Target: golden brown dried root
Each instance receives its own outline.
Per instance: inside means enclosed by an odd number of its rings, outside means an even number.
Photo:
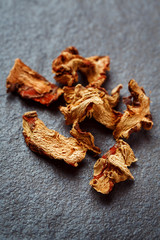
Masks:
[[[95,146],[94,141],[94,136],[89,132],[83,132],[80,128],[78,122],[75,122],[72,127],[71,131],[70,132],[73,137],[74,137],[87,148],[87,149],[92,151],[96,153],[96,154],[100,154],[101,152],[99,147]]]
[[[98,88],[87,86],[89,87],[83,87],[82,85],[78,84],[75,88],[71,87],[65,87],[63,88],[64,92],[64,96],[65,100],[69,103],[66,107],[60,107],[60,111],[64,114],[67,126],[68,125],[72,124],[75,122],[79,122],[83,121],[86,117],[92,117],[97,121],[104,125],[108,128],[110,129],[114,129],[122,114],[119,112],[115,111],[112,107],[116,105],[118,101],[119,97],[119,92],[122,87],[122,85],[118,85],[112,92],[112,96],[108,95],[108,94],[104,88]]]
[[[122,140],[118,140],[114,146],[105,154],[101,157],[103,158],[98,159],[94,166],[94,176],[93,178],[90,182],[90,184],[96,191],[104,194],[108,194],[112,189],[115,183],[116,183],[127,180],[128,179],[134,179],[132,175],[127,167],[131,165],[131,163],[137,161],[132,150],[128,144]]]
[[[47,106],[58,99],[59,97],[63,92],[64,91],[56,86],[56,85],[49,82],[42,76],[23,63],[20,59],[16,59],[14,65],[9,74],[7,78],[7,82],[6,86],[7,88],[7,92],[18,92],[21,96],[23,98],[31,99]]]
[[[65,85],[71,86],[75,83],[78,82],[78,76],[77,71],[79,71],[83,73],[87,79],[88,83],[93,86],[97,87],[102,85],[106,78],[106,71],[110,71],[109,70],[110,59],[109,56],[94,56],[86,58],[80,56],[77,49],[75,47],[71,46],[61,52],[60,56],[59,56],[53,61],[52,66],[52,72],[56,74],[54,78],[55,78],[56,81],[61,83]]]
[[[75,167],[79,165],[77,164],[82,161],[84,158],[86,154],[87,149],[74,138],[70,137],[70,138],[65,137],[57,132],[53,130],[48,129],[40,119],[38,119],[38,116],[35,110],[30,112],[28,112],[23,115],[23,134],[25,138],[25,141],[32,151],[37,152],[43,155],[45,155],[51,158],[52,159],[57,159],[62,160],[62,159],[67,163]]]
[[[131,94],[131,96],[127,98],[124,98],[124,102],[126,103],[127,107],[127,109],[122,116],[115,129],[113,133],[113,135],[115,139],[122,138],[128,138],[132,132],[136,132],[140,130],[142,127],[147,130],[151,129],[153,125],[152,117],[150,111],[150,101],[149,97],[146,96],[143,88],[138,85],[136,81],[133,78],[129,83],[129,90]],[[130,100],[133,98],[133,101]]]

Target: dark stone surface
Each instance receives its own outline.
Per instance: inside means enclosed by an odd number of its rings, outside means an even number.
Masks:
[[[159,127],[160,117],[159,111],[160,105],[160,73],[159,69],[160,57],[160,24],[159,20],[160,0],[113,1],[115,0],[102,1],[70,0],[66,1],[34,0],[0,0],[0,67],[1,71],[0,104],[0,128],[1,134],[0,147],[1,165],[0,169],[1,185],[0,239],[80,239],[90,240],[109,239],[134,239],[157,239],[160,234],[159,227],[159,180],[160,131]],[[89,182],[92,177],[94,163],[96,159],[92,154],[88,153],[84,161],[75,169],[60,161],[52,161],[35,154],[27,147],[22,134],[22,116],[25,111],[36,110],[39,116],[49,128],[57,130],[68,137],[70,126],[65,126],[62,114],[58,111],[58,107],[61,103],[62,99],[48,109],[33,102],[25,101],[13,94],[6,94],[5,84],[6,78],[17,56],[29,66],[43,75],[52,82],[51,64],[53,59],[65,48],[70,45],[75,45],[83,56],[100,55],[111,55],[111,67],[110,78],[104,86],[110,91],[117,84],[122,83],[124,87],[121,92],[121,96],[128,96],[127,82],[134,77],[151,98],[151,110],[154,122],[154,127],[150,132],[143,131],[132,135],[128,141],[133,149],[139,161],[130,168],[135,180],[134,182],[124,182],[116,185],[110,195],[104,196],[91,189]],[[114,144],[112,133],[94,121],[85,121],[82,126],[94,134],[96,144],[100,147],[103,153]],[[125,108],[120,103],[120,110]]]

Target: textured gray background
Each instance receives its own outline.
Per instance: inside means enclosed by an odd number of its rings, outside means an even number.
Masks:
[[[159,19],[160,9],[160,0],[147,0],[123,1],[118,0],[100,1],[71,0],[67,1],[35,0],[0,0],[0,105],[0,129],[1,133],[0,148],[1,163],[0,172],[1,195],[0,230],[0,239],[86,239],[112,239],[157,239],[160,234],[159,227],[159,204],[158,200],[159,182],[159,160],[160,152],[159,148],[160,136],[159,124],[160,120],[159,110],[160,106],[160,23]],[[130,168],[135,180],[134,182],[124,182],[116,185],[110,195],[106,196],[99,194],[89,186],[89,181],[92,177],[95,160],[93,154],[88,153],[84,161],[75,169],[60,161],[52,161],[35,154],[27,147],[22,134],[22,116],[25,111],[37,110],[39,116],[49,128],[53,128],[68,137],[70,126],[65,126],[63,116],[58,110],[58,106],[63,103],[63,97],[48,109],[33,102],[25,101],[13,94],[6,94],[5,83],[7,75],[14,63],[14,59],[18,57],[32,68],[53,82],[51,70],[51,64],[53,59],[58,56],[61,51],[69,45],[75,45],[83,56],[100,55],[111,55],[111,72],[105,86],[109,91],[121,82],[124,86],[121,92],[121,96],[128,96],[127,82],[134,77],[151,98],[151,110],[154,122],[154,127],[150,132],[143,131],[132,135],[128,141],[133,149],[139,161]],[[104,127],[94,121],[85,121],[82,125],[84,129],[89,130],[94,134],[96,144],[100,147],[103,153],[114,144],[112,133]],[[124,110],[124,106],[120,104],[119,109]]]

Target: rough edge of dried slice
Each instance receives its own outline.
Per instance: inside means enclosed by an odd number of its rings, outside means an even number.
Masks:
[[[6,86],[7,88],[7,92],[17,92],[22,98],[31,99],[42,104],[47,106],[51,104],[52,102],[56,101],[63,92],[63,90],[55,85],[46,80],[44,77],[39,74],[23,63],[20,59],[16,59],[14,65],[11,70],[7,78]]]
[[[120,84],[118,85],[111,91],[111,95],[107,95],[109,96],[107,98],[109,103],[112,108],[116,107],[119,101],[120,95],[120,90],[124,87],[122,86],[124,85]]]
[[[56,159],[63,160],[70,165],[77,167],[79,162],[81,162],[85,157],[87,149],[74,138],[70,137],[70,138],[65,137],[56,131],[47,128],[44,124],[38,117],[36,111],[30,111],[32,112],[28,112],[23,115],[23,133],[25,140],[27,144],[31,150],[40,154],[47,156],[52,159]]]
[[[56,74],[55,75],[54,77],[56,81],[61,83],[65,85],[71,86],[75,83],[78,82],[78,76],[77,71],[79,71],[83,73],[86,77],[89,83],[90,84],[96,86],[101,86],[104,81],[105,81],[106,77],[106,71],[109,71],[110,60],[109,56],[94,56],[87,58],[85,58],[79,55],[78,51],[75,47],[71,46],[66,49],[62,51],[60,55],[52,62],[52,72]]]
[[[80,129],[78,122],[75,122],[72,127],[71,131],[70,132],[72,136],[76,138],[79,142],[83,144],[87,149],[92,151],[96,153],[96,154],[100,154],[101,152],[99,147],[95,146],[94,141],[94,136],[89,132],[85,132]]]
[[[122,140],[117,140],[116,144],[106,153],[100,158],[97,161],[94,166],[94,176],[92,180],[91,179],[90,184],[96,191],[104,194],[108,194],[113,188],[114,184],[128,179],[132,179],[133,180],[134,178],[127,167],[128,166],[130,166],[132,162],[136,162],[137,161],[132,150],[128,144]]]
[[[129,81],[128,87],[131,94],[128,98],[124,98],[124,102],[125,102],[127,106],[127,110],[125,110],[125,111],[117,125],[113,133],[113,135],[115,139],[122,138],[128,138],[132,132],[136,132],[141,130],[142,126],[145,130],[149,130],[152,128],[153,124],[152,117],[150,111],[150,98],[146,96],[143,88],[138,85],[136,81],[133,79]]]

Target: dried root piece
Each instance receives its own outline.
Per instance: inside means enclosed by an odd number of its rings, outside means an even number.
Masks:
[[[21,96],[23,98],[31,99],[35,101],[48,106],[50,104],[58,99],[59,97],[63,92],[64,91],[56,86],[56,85],[49,82],[42,76],[23,63],[20,59],[16,59],[14,65],[9,74],[7,78],[7,82],[6,86],[7,88],[7,92],[18,92]]]
[[[88,81],[90,86],[100,87],[104,82],[106,79],[106,71],[109,71],[110,69],[109,64],[110,66],[110,60],[109,56],[94,56],[86,58],[86,60],[90,61],[93,67],[92,68],[88,68],[88,70],[82,68],[80,70],[86,77]]]
[[[113,91],[111,96],[108,94],[104,88],[98,88],[87,86],[89,87],[83,87],[82,85],[78,84],[75,88],[71,87],[64,87],[64,96],[65,100],[69,103],[66,107],[60,107],[60,111],[64,114],[67,126],[68,125],[72,124],[75,122],[79,122],[83,121],[86,117],[93,117],[94,119],[110,129],[114,129],[117,123],[120,119],[122,114],[119,112],[115,111],[112,107],[116,105],[118,101],[119,97],[119,92],[122,87],[122,85],[118,85]]]
[[[37,152],[43,155],[45,155],[51,158],[52,159],[57,159],[62,160],[62,159],[67,163],[75,167],[79,165],[77,164],[82,161],[84,158],[86,154],[87,149],[82,145],[74,138],[70,137],[70,138],[65,137],[57,132],[53,130],[48,129],[40,119],[38,119],[38,116],[35,110],[30,112],[28,112],[23,115],[23,134],[25,138],[25,141],[32,151]]]
[[[101,152],[99,147],[95,146],[94,141],[94,136],[89,132],[83,132],[80,128],[78,122],[75,122],[73,125],[73,126],[70,132],[73,137],[74,137],[87,148],[87,149],[92,151],[96,153],[96,154],[100,154]]]
[[[109,56],[94,56],[86,58],[80,56],[77,49],[75,47],[71,46],[61,52],[60,56],[59,56],[53,61],[52,66],[52,72],[56,74],[54,78],[55,78],[56,81],[61,83],[65,85],[71,86],[75,83],[78,82],[78,76],[77,71],[80,71],[87,79],[90,85],[95,86],[97,87],[102,85],[106,78],[106,71],[109,71],[110,67],[109,69],[110,60]]]
[[[146,96],[143,88],[138,85],[136,81],[133,78],[129,83],[129,90],[131,94],[128,98],[124,98],[124,102],[126,103],[127,107],[127,109],[122,116],[115,129],[113,133],[113,135],[115,139],[122,138],[128,138],[132,132],[136,132],[140,130],[142,127],[147,130],[151,129],[153,125],[152,117],[150,111],[150,101],[149,97]],[[132,100],[133,97],[133,102]]]
[[[137,161],[132,150],[128,144],[122,140],[118,140],[114,146],[105,154],[101,157],[103,158],[98,159],[94,166],[94,176],[93,178],[90,182],[90,184],[96,191],[104,194],[108,194],[112,189],[115,183],[116,183],[127,180],[128,179],[134,179],[134,178],[131,173],[127,167],[131,165],[131,163]]]

